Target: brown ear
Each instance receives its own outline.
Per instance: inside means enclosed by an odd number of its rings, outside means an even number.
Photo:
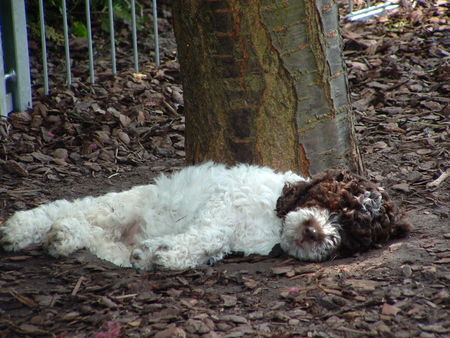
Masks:
[[[276,206],[276,212],[278,217],[282,218],[289,212],[295,209],[307,192],[312,185],[310,182],[299,182],[295,183],[289,183],[285,184],[280,197],[278,198]]]

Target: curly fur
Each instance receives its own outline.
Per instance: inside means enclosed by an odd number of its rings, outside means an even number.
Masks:
[[[326,259],[332,256],[346,256],[385,244],[389,239],[405,237],[410,233],[412,226],[399,212],[385,191],[364,178],[344,171],[338,172],[328,172],[309,182],[299,182],[292,184],[287,184],[283,189],[282,195],[277,202],[277,215],[288,221],[294,211],[315,208],[327,210],[333,227],[333,232],[323,238],[306,240],[303,245],[292,246],[288,243],[293,240],[286,239],[281,243],[284,250],[292,254],[294,249],[296,257],[311,260]],[[308,227],[300,226],[296,231],[297,241]]]
[[[335,187],[332,176],[310,181],[289,171],[284,173],[277,172],[269,168],[241,164],[231,168],[209,162],[204,164],[185,168],[169,176],[160,175],[153,184],[135,187],[127,191],[107,194],[99,197],[87,197],[72,201],[60,200],[26,211],[16,212],[0,229],[0,246],[9,251],[19,250],[31,244],[42,244],[52,256],[66,256],[79,249],[85,248],[101,258],[126,267],[132,266],[142,269],[184,269],[220,259],[230,252],[242,252],[246,254],[269,254],[273,246],[280,242],[284,250],[297,258],[320,261],[327,258],[341,247],[367,249],[374,243],[388,238],[383,231],[373,241],[364,227],[367,222],[377,224],[384,230],[391,223],[395,212],[386,201],[388,196],[382,195],[383,207],[378,209],[379,197],[373,198],[365,187],[358,188],[359,182],[355,181],[348,193],[342,190],[346,183],[344,178]]]

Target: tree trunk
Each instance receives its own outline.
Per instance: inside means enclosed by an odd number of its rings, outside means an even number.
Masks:
[[[348,167],[357,171],[362,170],[361,160],[357,150],[348,98],[347,80],[341,56],[341,40],[338,30],[337,5],[329,0],[176,0],[173,5],[175,34],[177,39],[179,59],[183,75],[186,121],[186,154],[188,163],[196,163],[208,160],[228,163],[243,162],[261,164],[284,170],[290,169],[308,176],[330,167]]]

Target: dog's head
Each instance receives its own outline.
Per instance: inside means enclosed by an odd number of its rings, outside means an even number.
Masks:
[[[299,182],[291,184],[286,184],[277,202],[276,213],[284,222],[281,237],[281,247],[287,253],[302,260],[321,261],[338,256],[347,256],[381,245],[391,238],[405,237],[411,231],[412,227],[410,223],[401,218],[396,207],[390,200],[386,192],[369,181],[363,178],[347,172],[328,172],[308,182]]]

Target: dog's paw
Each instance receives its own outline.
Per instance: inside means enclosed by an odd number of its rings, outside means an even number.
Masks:
[[[32,225],[32,221],[25,212],[18,212],[0,226],[0,247],[7,251],[17,251],[23,249],[31,244],[39,241],[41,237],[35,230]]]
[[[20,241],[14,233],[15,232],[10,229],[7,222],[0,227],[0,247],[4,249],[6,251],[15,251],[20,249],[26,246],[27,245],[23,246],[20,245]]]
[[[130,261],[134,268],[146,270],[176,270],[188,268],[192,265],[187,256],[186,250],[183,250],[182,246],[177,245],[173,245],[163,240],[154,239],[145,241],[135,247],[131,252]]]
[[[63,219],[56,222],[52,226],[46,237],[44,244],[45,248],[49,254],[55,257],[63,256],[67,256],[72,253],[79,249],[81,249],[83,245],[80,240],[80,237],[75,234],[71,229],[71,224],[70,220]]]
[[[146,270],[161,269],[170,268],[165,266],[163,262],[164,261],[162,253],[171,250],[167,244],[159,243],[154,240],[147,240],[140,244],[135,247],[131,252],[130,261],[133,267],[140,269]]]

